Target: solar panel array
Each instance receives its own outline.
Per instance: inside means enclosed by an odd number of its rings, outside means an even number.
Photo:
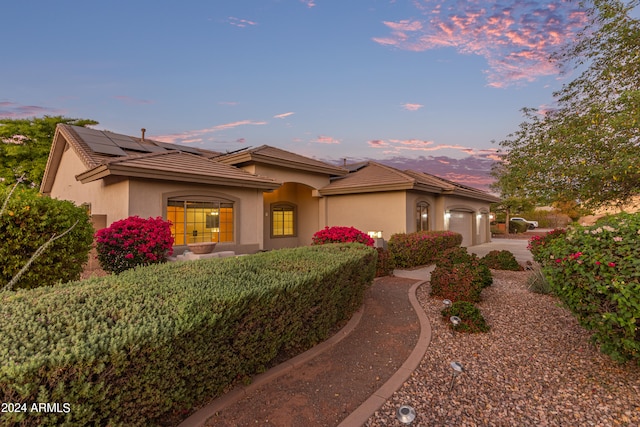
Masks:
[[[83,127],[74,127],[74,129],[80,137],[94,152],[104,154],[115,156],[128,156],[124,150],[134,151],[143,153],[162,152],[169,150],[178,150],[199,155],[201,154],[198,150],[194,148],[159,142],[150,143],[140,142],[128,136],[105,131],[101,131]]]

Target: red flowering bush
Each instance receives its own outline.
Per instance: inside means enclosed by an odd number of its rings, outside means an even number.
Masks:
[[[320,245],[330,243],[346,243],[355,242],[364,244],[368,246],[374,246],[374,240],[366,234],[359,230],[353,227],[338,226],[328,227],[328,226],[323,229],[316,232],[312,238],[312,245]]]
[[[113,223],[109,227],[99,230],[95,235],[98,258],[103,269],[109,272],[118,273],[138,266],[165,262],[168,256],[172,254],[173,237],[171,236],[170,221],[164,221],[161,217],[144,219],[137,216],[133,216]]]

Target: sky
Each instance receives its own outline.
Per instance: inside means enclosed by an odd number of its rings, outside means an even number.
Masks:
[[[3,3],[1,32],[3,64],[0,68],[0,118],[23,118],[53,115],[97,120],[97,128],[138,137],[143,127],[148,138],[225,152],[266,144],[336,164],[372,159],[401,169],[420,170],[485,190],[491,179],[488,173],[497,156],[498,143],[519,128],[524,107],[545,109],[553,103],[553,93],[569,78],[548,61],[549,55],[571,40],[587,18],[574,1],[331,0],[102,0],[22,0]]]

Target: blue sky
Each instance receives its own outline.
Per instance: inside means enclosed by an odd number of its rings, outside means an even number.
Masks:
[[[519,128],[522,107],[546,108],[552,101],[552,93],[564,82],[546,58],[582,28],[585,17],[574,2],[559,1],[329,0],[249,0],[185,1],[143,0],[77,1],[21,0],[3,4],[3,65],[0,69],[0,117],[18,118],[53,115],[99,120],[98,128],[136,136],[144,126],[148,137],[221,151],[268,144],[327,161],[375,159],[403,169],[412,168],[482,188],[491,180],[487,175],[500,141]]]

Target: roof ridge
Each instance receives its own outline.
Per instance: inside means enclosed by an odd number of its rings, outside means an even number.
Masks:
[[[368,166],[372,164],[375,165],[379,166],[389,171],[406,179],[408,178],[408,181],[413,182],[415,183],[416,179],[415,178],[396,168],[373,161],[369,160],[371,161],[368,161],[369,165],[366,166]]]

